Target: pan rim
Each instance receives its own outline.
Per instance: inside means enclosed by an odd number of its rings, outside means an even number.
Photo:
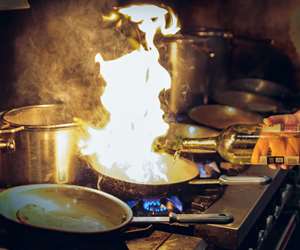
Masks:
[[[195,118],[198,111],[199,110],[204,109],[208,109],[210,108],[218,110],[224,110],[229,109],[233,111],[235,112],[233,113],[239,113],[250,118],[258,120],[262,120],[263,117],[258,113],[253,111],[243,109],[239,107],[232,106],[227,104],[211,104],[207,105],[199,105],[192,108],[188,113],[189,117],[195,122],[201,126],[205,126],[211,129],[214,129],[220,131],[226,128],[228,126],[216,126],[216,122],[213,126],[213,123],[211,122],[204,121],[200,122],[199,119]]]
[[[133,213],[130,207],[124,202],[118,198],[112,195],[102,191],[86,187],[76,185],[64,184],[31,184],[29,185],[22,185],[6,189],[0,193],[0,201],[3,196],[14,192],[27,191],[38,189],[55,188],[78,189],[83,190],[101,195],[105,197],[110,199],[123,208],[126,213],[127,217],[125,221],[114,227],[106,230],[87,231],[76,231],[60,229],[34,225],[35,224],[24,224],[10,217],[6,216],[0,210],[0,216],[10,221],[19,225],[24,225],[24,226],[40,230],[50,231],[55,232],[67,234],[89,235],[96,234],[103,234],[113,232],[121,229],[131,222],[133,217]]]
[[[102,171],[91,166],[92,169],[102,176],[117,180],[125,183],[137,185],[141,185],[149,187],[158,186],[158,187],[168,185],[178,185],[189,182],[189,181],[194,179],[198,177],[199,175],[199,171],[195,162],[192,161],[184,158],[183,157],[179,157],[180,160],[189,163],[190,167],[194,169],[192,170],[196,172],[195,173],[192,178],[187,178],[184,180],[176,182],[155,183],[138,182],[136,181],[125,180],[121,178],[116,177],[112,175],[108,174],[104,171]]]
[[[61,104],[49,103],[51,104],[44,104],[30,105],[13,108],[2,112],[1,117],[2,120],[10,125],[14,127],[22,126],[26,129],[51,129],[70,128],[77,127],[79,126],[76,122],[72,121],[70,121],[63,123],[44,125],[41,124],[37,125],[27,124],[17,123],[12,121],[6,117],[6,116],[15,112],[20,112],[36,108],[46,108],[65,107],[63,106],[65,105]]]

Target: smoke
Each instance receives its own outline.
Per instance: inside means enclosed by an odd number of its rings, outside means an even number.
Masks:
[[[17,106],[33,104],[58,103],[64,103],[74,111],[81,118],[95,124],[100,122],[103,111],[101,107],[100,97],[103,91],[103,80],[99,80],[98,67],[95,63],[95,56],[99,51],[107,59],[115,58],[127,52],[129,47],[126,37],[113,29],[101,27],[101,18],[104,13],[110,11],[114,2],[97,0],[69,0],[67,1],[38,1],[32,4],[31,13],[22,26],[22,32],[15,40],[15,71],[17,78],[15,85],[15,95],[11,98],[13,105]]]

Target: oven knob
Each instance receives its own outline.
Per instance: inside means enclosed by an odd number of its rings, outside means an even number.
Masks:
[[[289,192],[291,192],[293,188],[294,187],[290,184],[286,184],[285,190]]]
[[[260,230],[258,234],[258,240],[259,242],[264,240],[265,232],[265,230]]]
[[[281,211],[281,210],[280,206],[276,205],[275,207],[274,214],[275,219],[278,219],[280,215]]]
[[[269,215],[266,220],[266,222],[265,235],[268,235],[269,234],[271,230],[273,225],[274,217],[273,215]]]
[[[281,207],[282,209],[285,205],[288,199],[289,193],[288,191],[285,191],[281,193]]]
[[[256,249],[260,249],[261,246],[264,240],[265,232],[265,230],[260,230],[258,234],[257,247]]]

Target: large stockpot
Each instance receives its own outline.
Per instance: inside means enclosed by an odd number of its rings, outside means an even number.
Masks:
[[[79,132],[78,125],[73,122],[73,118],[70,112],[62,105],[51,104],[47,105],[41,105],[27,106],[10,110],[3,113],[1,117],[0,143],[0,186],[9,186],[25,184],[44,183],[74,183],[80,164],[77,152],[78,150],[77,143],[79,136]]]
[[[196,36],[200,40],[202,44],[201,46],[209,50],[211,59],[210,61],[209,82],[208,90],[209,96],[212,94],[213,90],[217,88],[220,89],[224,88],[226,86],[229,76],[229,66],[231,61],[232,41],[234,35],[230,31],[218,28],[203,27],[199,27],[191,30],[186,30],[185,33],[190,34]]]
[[[201,27],[196,29],[183,31],[183,33],[170,37],[162,39],[160,46],[160,52],[162,64],[166,67],[171,74],[172,78],[171,97],[171,103],[170,108],[173,113],[186,113],[193,106],[201,104],[207,104],[210,95],[214,88],[221,88],[226,84],[228,77],[228,67],[230,59],[231,45],[231,39],[233,35],[229,32],[219,29]]]
[[[176,35],[171,37],[163,39],[159,45],[162,64],[166,67],[172,78],[172,82],[170,98],[170,111],[176,114],[185,113],[196,103],[201,104],[206,102],[208,91],[209,73],[209,64],[210,56],[209,51],[203,49],[202,41],[197,36],[185,35]]]

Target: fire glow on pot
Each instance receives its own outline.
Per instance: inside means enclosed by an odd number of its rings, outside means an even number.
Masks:
[[[158,31],[163,35],[172,35],[179,31],[176,17],[170,8],[163,8],[152,5],[134,5],[118,9],[119,14],[126,16],[130,20],[138,25],[139,30],[145,33],[145,46],[140,45],[139,48],[119,58],[113,60],[107,61],[98,53],[95,58],[96,63],[100,64],[100,73],[106,83],[105,90],[101,99],[104,106],[109,111],[109,121],[104,128],[87,127],[88,138],[80,141],[81,154],[86,155],[93,156],[95,160],[93,167],[120,171],[132,180],[143,183],[149,180],[160,181],[164,180],[167,181],[166,166],[163,162],[160,154],[154,153],[152,149],[153,140],[157,137],[166,133],[168,126],[163,120],[158,96],[161,90],[170,88],[171,84],[171,78],[168,72],[159,63],[159,53],[154,43],[154,38]],[[170,18],[167,24],[167,14]]]

